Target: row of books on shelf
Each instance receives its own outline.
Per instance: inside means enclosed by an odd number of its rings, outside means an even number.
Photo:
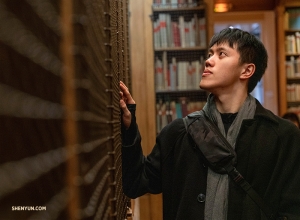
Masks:
[[[195,60],[190,62],[188,61],[181,61],[177,62],[176,57],[172,57],[171,63],[168,63],[167,56],[167,52],[165,51],[163,52],[162,61],[156,56],[155,67],[155,79],[156,91],[171,91],[190,90],[199,89],[199,83],[201,79],[203,71],[204,66],[204,59],[202,55],[199,60]]]
[[[288,29],[300,29],[300,8],[289,8],[285,13],[285,28]]]
[[[287,84],[287,101],[290,102],[300,102],[300,84],[294,83],[290,84]]]
[[[197,0],[154,0],[154,5],[153,3],[154,8],[171,8],[188,7],[193,7],[197,6]]]
[[[206,102],[204,101],[191,101],[186,97],[182,97],[175,101],[171,101],[163,102],[161,99],[156,105],[156,118],[157,132],[159,133],[163,127],[164,127],[169,123],[175,119],[180,118],[182,118],[191,113],[195,111],[198,111],[202,109]]]
[[[287,35],[285,38],[285,47],[286,53],[299,53],[300,55],[300,32],[296,32],[295,34],[291,35]]]
[[[286,61],[285,65],[286,69],[286,72],[287,78],[295,78],[300,77],[300,56],[297,58],[296,58],[293,56],[291,56],[289,61]]]
[[[171,14],[163,13],[158,14],[158,19],[153,22],[154,42],[154,49],[165,48],[173,48],[180,47],[184,48],[193,47],[197,46],[206,47],[206,21],[205,17],[199,18],[196,13],[189,21],[182,15],[178,16],[178,20],[172,20]]]

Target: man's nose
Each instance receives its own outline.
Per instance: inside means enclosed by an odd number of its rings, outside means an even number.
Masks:
[[[205,66],[207,67],[208,66],[212,66],[213,64],[213,56],[211,56],[205,60]]]

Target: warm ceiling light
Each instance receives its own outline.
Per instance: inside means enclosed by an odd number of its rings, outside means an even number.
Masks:
[[[217,12],[226,12],[230,10],[231,8],[231,4],[225,3],[216,3],[214,6],[214,11]]]

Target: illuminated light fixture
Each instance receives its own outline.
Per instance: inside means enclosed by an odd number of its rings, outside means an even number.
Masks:
[[[216,3],[214,6],[214,12],[226,12],[230,10],[232,6],[232,4],[224,3]]]

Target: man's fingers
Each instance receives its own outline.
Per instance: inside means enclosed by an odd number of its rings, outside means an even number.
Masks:
[[[121,99],[124,100],[125,103],[128,104],[135,104],[135,102],[130,93],[128,89],[125,84],[121,81],[120,82],[120,91],[121,89],[120,93]]]
[[[125,102],[122,100],[120,100],[120,106],[123,112],[123,117],[122,115],[123,119],[122,118],[123,122],[123,123],[126,128],[129,128],[131,121],[131,114],[127,107]]]
[[[121,99],[120,102],[120,106],[124,113],[126,110],[128,111],[125,101]]]

